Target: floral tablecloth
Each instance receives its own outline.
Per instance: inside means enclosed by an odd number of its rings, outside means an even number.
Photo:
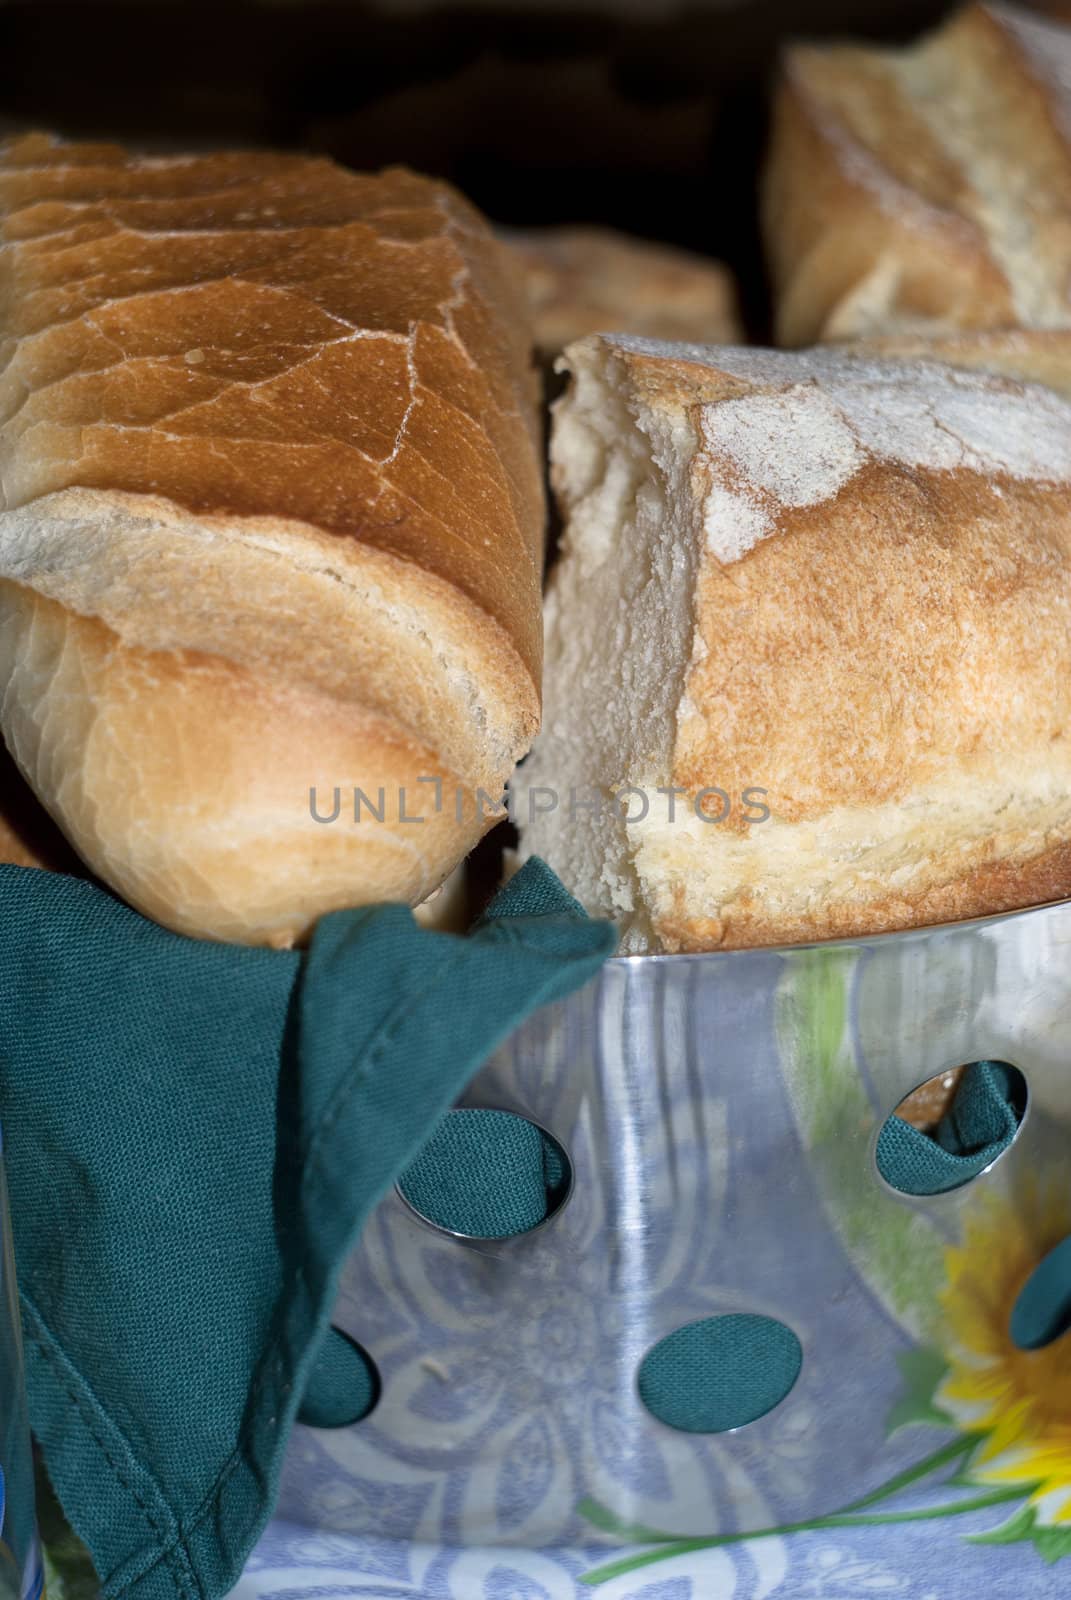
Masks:
[[[231,1600],[321,1600],[344,1595],[370,1600],[615,1600],[871,1600],[1064,1600],[1071,1584],[1071,1445],[1066,1398],[1071,1389],[1071,1331],[1037,1351],[1018,1351],[1007,1337],[1007,1301],[1028,1264],[1021,1256],[1044,1219],[1058,1233],[1068,1226],[1061,1192],[1058,1216],[1012,1217],[996,1197],[976,1215],[962,1243],[947,1250],[945,1302],[949,1347],[916,1346],[901,1354],[902,1395],[888,1420],[890,1433],[911,1441],[914,1460],[864,1497],[803,1526],[744,1536],[687,1539],[635,1529],[636,1543],[621,1546],[630,1529],[594,1501],[583,1509],[593,1529],[593,1543],[580,1549],[533,1551],[509,1547],[457,1550],[326,1531],[276,1520],[261,1539]],[[354,1485],[341,1476],[331,1514],[344,1516]],[[1053,1191],[1038,1187],[1031,1196],[1035,1206],[1051,1206]]]
[[[731,1547],[678,1555],[594,1584],[590,1575],[609,1564],[606,1547],[564,1552],[530,1552],[504,1549],[455,1552],[324,1534],[281,1523],[272,1524],[253,1556],[231,1600],[321,1600],[344,1596],[370,1600],[624,1600],[885,1600],[1065,1600],[1071,1575],[1071,1564],[1048,1563],[1031,1544],[980,1544],[971,1541],[1005,1519],[991,1509],[948,1520],[863,1529],[840,1529],[750,1540]],[[909,1503],[921,1509],[938,1497],[916,1497]]]

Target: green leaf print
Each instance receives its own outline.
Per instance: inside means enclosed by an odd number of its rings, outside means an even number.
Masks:
[[[948,1360],[937,1350],[927,1346],[902,1351],[897,1358],[904,1385],[904,1393],[891,1410],[887,1419],[887,1432],[889,1436],[902,1427],[918,1423],[949,1427],[954,1425],[953,1419],[936,1404],[934,1397],[938,1387],[948,1372]]]
[[[986,1533],[970,1536],[966,1542],[987,1545],[1003,1545],[1024,1542],[1032,1542],[1042,1559],[1052,1565],[1071,1554],[1071,1526],[1056,1527],[1038,1524],[1035,1506],[1027,1505],[1005,1522]]]
[[[812,1158],[810,1164],[828,1219],[860,1275],[915,1340],[934,1339],[939,1296],[944,1280],[941,1242],[924,1215],[884,1192],[871,1174],[873,1155],[868,1143],[878,1122],[868,1098],[851,1043],[848,1026],[850,993],[861,956],[855,949],[810,949],[790,953],[778,995],[776,1025],[783,1072],[802,1141]]]

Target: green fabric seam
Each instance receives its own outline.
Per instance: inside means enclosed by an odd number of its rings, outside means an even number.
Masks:
[[[313,1176],[321,1177],[323,1143],[342,1115],[355,1093],[368,1078],[373,1068],[378,1066],[384,1054],[419,1004],[423,1004],[432,991],[441,987],[443,981],[462,961],[465,951],[459,942],[458,948],[448,952],[425,982],[399,1000],[391,1014],[383,1020],[364,1053],[341,1079],[310,1136],[303,1152],[302,1190],[307,1189]]]
[[[43,1317],[28,1295],[20,1290],[20,1300],[24,1314],[24,1331],[28,1343],[56,1375],[64,1391],[75,1408],[84,1431],[111,1475],[137,1507],[151,1536],[165,1539],[157,1555],[125,1581],[121,1593],[155,1567],[165,1560],[181,1596],[203,1597],[204,1592],[183,1544],[179,1522],[158,1483],[137,1458],[123,1432],[111,1421],[85,1377],[68,1359],[51,1334]],[[151,1509],[133,1481],[135,1476],[143,1476],[151,1487],[155,1504]],[[136,1469],[123,1468],[117,1457],[121,1449]],[[101,1579],[102,1592],[106,1590],[109,1579]],[[114,1435],[115,1445],[110,1446],[105,1440]]]
[[[449,952],[436,969],[382,1024],[370,1047],[338,1087],[309,1138],[304,1153],[307,1161],[302,1180],[303,1189],[322,1184],[321,1155],[323,1140],[369,1072],[380,1060],[399,1030],[443,983],[465,956],[463,939],[459,936],[457,949]],[[214,1509],[221,1494],[236,1471],[247,1463],[244,1453],[254,1412],[250,1407],[233,1450],[187,1525],[182,1526],[166,1500],[162,1502],[169,1510],[171,1524],[177,1528],[171,1543],[159,1551],[143,1572],[108,1593],[111,1600],[117,1600],[171,1558],[177,1549],[197,1577],[185,1547]],[[280,1297],[271,1330],[250,1391],[254,1399],[266,1385],[268,1369],[277,1359],[285,1328],[286,1288],[299,1284],[309,1299],[306,1263],[298,1260]],[[315,1356],[319,1338],[330,1323],[330,1311],[343,1263],[342,1259],[329,1280],[323,1309],[296,1374],[296,1380],[283,1414],[291,1423],[299,1407],[302,1387]],[[522,928],[504,921],[485,924],[479,929],[482,939],[530,947]],[[537,1008],[548,985],[545,981],[535,989],[531,1009]],[[533,920],[544,922],[560,913],[545,913]],[[538,943],[530,946],[536,955],[546,954]],[[247,1540],[252,1530],[248,1523],[241,1538]],[[493,1043],[487,1051],[490,1055],[498,1045]],[[564,923],[575,919],[562,917]]]
[[[303,1154],[308,1163],[303,1176],[302,1189],[309,1188],[312,1176],[322,1181],[320,1166],[323,1136],[342,1114],[346,1105],[364,1081],[374,1053],[377,1061],[409,1013],[400,1002],[390,1017],[384,1020],[372,1046],[342,1080],[310,1135]],[[268,1382],[270,1370],[277,1357],[284,1332],[285,1312],[292,1290],[299,1286],[307,1300],[311,1298],[306,1262],[300,1257],[289,1269],[288,1281],[284,1283],[268,1339],[251,1386],[250,1395],[254,1403]],[[180,1527],[174,1537],[178,1541],[186,1542],[211,1513],[220,1494],[235,1471],[243,1465],[255,1405],[248,1413],[233,1449],[184,1530]],[[440,986],[442,978],[458,964],[464,952],[461,948],[449,955],[407,1001],[424,1000],[430,991]],[[141,1576],[146,1576],[168,1556],[167,1547],[160,1551]],[[329,1322],[329,1310],[319,1321],[318,1335],[324,1331]],[[294,1415],[300,1402],[300,1382],[295,1385]],[[315,1334],[308,1348],[313,1352],[318,1339]],[[116,1598],[126,1592],[129,1584],[116,1592]],[[307,1376],[304,1367],[298,1377]],[[330,1291],[324,1300],[331,1301]]]

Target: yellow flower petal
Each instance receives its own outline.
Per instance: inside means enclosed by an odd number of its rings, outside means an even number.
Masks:
[[[977,1434],[980,1441],[967,1470],[972,1480],[995,1484],[1022,1484],[1042,1523],[1071,1524],[1071,1333],[1039,1351],[1022,1351],[1012,1343],[1009,1325],[1013,1306],[1025,1282],[1046,1254],[1071,1232],[1071,1191],[1063,1184],[1043,1184],[1028,1177],[1013,1202],[998,1194],[985,1194],[966,1221],[962,1243],[946,1251],[945,1352],[951,1366],[935,1398],[964,1432]]]

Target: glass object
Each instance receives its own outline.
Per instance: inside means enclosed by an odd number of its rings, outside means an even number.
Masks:
[[[0,1600],[37,1600],[43,1589],[43,1572],[35,1517],[34,1478],[26,1400],[19,1307],[6,1180],[3,1168],[2,1141],[0,1137],[0,1270],[4,1282],[0,1315]]]

